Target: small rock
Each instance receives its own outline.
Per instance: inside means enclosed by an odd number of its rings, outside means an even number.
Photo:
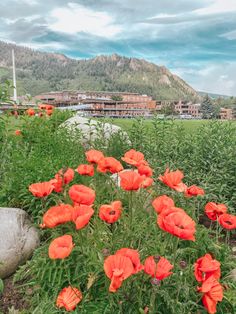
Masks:
[[[16,208],[0,208],[0,215],[1,219],[0,228],[0,278],[5,278],[14,273],[18,266],[23,263],[28,259],[29,259],[35,249],[40,243],[39,234],[36,228],[32,226],[32,223],[30,222],[28,214],[24,211],[20,209]]]

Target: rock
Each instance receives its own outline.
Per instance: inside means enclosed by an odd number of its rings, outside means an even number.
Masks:
[[[32,226],[32,223],[30,222],[28,214],[24,211],[20,209],[16,208],[0,208],[0,218],[1,216],[0,233],[0,278],[5,278],[14,273],[18,266],[26,261],[32,254],[35,249],[40,243],[39,234],[36,228]]]
[[[91,119],[79,116],[79,114],[78,114],[71,118],[70,118],[64,122],[64,123],[60,126],[65,127],[73,133],[73,131],[79,130],[82,134],[82,142],[85,142],[84,143],[96,140],[98,138],[106,140],[110,139],[112,135],[116,134],[120,134],[123,138],[123,140],[129,142],[128,135],[125,131],[124,131],[118,126],[109,123],[105,123]]]

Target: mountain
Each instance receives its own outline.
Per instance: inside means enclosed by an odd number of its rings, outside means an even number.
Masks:
[[[53,90],[64,90],[62,89],[77,90],[112,91],[135,92],[151,95],[155,99],[159,100],[166,99],[196,99],[199,97],[196,91],[180,78],[169,71],[166,67],[153,64],[141,59],[123,57],[115,54],[108,56],[103,55],[87,60],[77,60],[69,58],[62,54],[41,52],[33,50],[29,48],[18,46],[0,41],[0,82],[12,78],[11,69],[12,64],[11,55],[11,50],[15,49],[16,70],[18,94],[24,94],[28,93],[35,95]]]
[[[221,98],[226,99],[231,98],[229,97],[234,97],[232,96],[224,95],[212,93],[202,92],[204,91],[198,91],[198,94],[203,97],[207,95],[213,99]]]

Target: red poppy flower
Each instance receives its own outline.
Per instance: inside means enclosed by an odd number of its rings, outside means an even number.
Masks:
[[[167,196],[167,195],[163,195],[158,197],[152,202],[152,206],[153,206],[155,210],[158,214],[162,212],[162,211],[175,206],[173,199]]]
[[[163,257],[159,257],[157,262],[154,257],[155,256],[149,256],[145,261],[144,266],[144,270],[146,273],[159,280],[162,280],[167,277],[174,273],[169,271],[174,267],[167,259]]]
[[[207,254],[202,257],[198,259],[194,265],[194,271],[195,277],[198,282],[202,282],[209,278],[211,276],[212,276],[216,279],[219,279],[221,274],[220,267],[220,262],[212,258],[213,257],[209,254]]]
[[[82,294],[81,291],[74,287],[68,286],[70,287],[64,287],[66,288],[62,289],[57,298],[56,302],[56,306],[59,308],[64,308],[68,311],[72,311],[76,308],[77,304],[81,302],[82,298]]]
[[[29,187],[29,191],[36,197],[40,198],[45,197],[52,193],[54,186],[53,188],[52,182],[48,181],[50,182],[44,182],[31,184]]]
[[[53,191],[57,192],[58,193],[62,192],[63,188],[63,178],[62,180],[61,176],[57,175],[55,175],[56,178],[50,180],[51,184],[52,182],[53,187]]]
[[[108,205],[102,205],[99,210],[99,215],[100,219],[110,224],[116,222],[120,217],[121,216],[122,204],[120,201],[115,201]]]
[[[76,226],[77,231],[78,230],[84,228],[89,222],[91,217],[93,216],[94,212],[94,211],[91,206],[83,205],[79,205],[81,206],[75,206],[73,212],[73,220]]]
[[[188,216],[184,210],[180,208],[173,207],[162,211],[158,216],[157,223],[161,229],[172,234],[173,235],[185,240],[190,240],[195,241],[195,237],[194,235],[196,231],[195,226],[196,225],[192,218]]]
[[[41,226],[42,228],[46,227],[49,228],[53,228],[60,224],[62,224],[68,222],[72,220],[73,208],[71,205],[65,204],[59,204],[61,205],[51,207],[51,208],[47,210],[47,211],[43,216],[43,222]]]
[[[134,269],[134,274],[142,270],[143,270],[144,266],[142,265],[140,261],[140,257],[138,251],[133,249],[127,248],[123,248],[119,250],[114,254],[117,255],[117,254],[122,255],[128,257],[132,262]]]
[[[38,107],[40,110],[45,110],[46,108],[46,104],[39,104]]]
[[[72,240],[72,236],[70,235],[64,235],[55,239],[50,243],[48,251],[49,257],[49,258],[54,259],[63,259],[69,256],[72,250],[74,245]]]
[[[95,197],[96,195],[94,190],[86,186],[82,185],[73,185],[69,190],[69,195],[72,201],[78,204],[88,205],[92,205],[94,203]]]
[[[191,185],[193,186],[188,187],[185,192],[185,196],[187,197],[191,197],[200,195],[204,195],[205,193],[205,191],[197,186],[195,185]]]
[[[205,212],[209,219],[216,221],[215,220],[221,215],[226,213],[227,212],[227,208],[226,205],[222,204],[217,204],[213,202],[210,202],[206,204],[205,208]]]
[[[144,158],[144,155],[140,152],[133,149],[130,150],[124,154],[124,157],[120,158],[127,163],[137,167],[141,165],[142,164],[146,164],[146,162]]]
[[[153,171],[148,165],[140,164],[142,165],[138,166],[138,172],[140,175],[144,175],[148,177],[151,177],[153,175]]]
[[[119,173],[120,179],[121,179],[120,184],[121,188],[128,191],[131,190],[137,190],[141,187],[144,180],[144,177],[132,170],[128,171],[126,171]]]
[[[231,230],[234,229],[236,229],[236,216],[228,214],[223,214],[219,216],[218,221],[223,228]]]
[[[216,309],[217,303],[223,299],[223,290],[222,285],[213,277],[215,276],[211,276],[203,282],[202,287],[198,287],[198,291],[204,294],[202,300],[203,304],[207,310],[209,314],[214,314],[218,311]]]
[[[90,150],[85,153],[87,161],[91,163],[95,163],[96,165],[103,157],[104,159],[104,156],[102,152],[94,149],[92,149]]]
[[[98,163],[97,171],[100,172],[104,173],[108,172],[113,173],[111,174],[117,173],[123,170],[123,167],[121,163],[116,159],[112,157],[106,157],[101,159],[100,159]]]
[[[134,267],[132,262],[131,259],[125,256],[118,254],[114,255],[112,255],[106,258],[104,262],[104,270],[106,275],[110,280],[111,278],[111,283],[109,289],[110,292],[116,292],[117,288],[118,290],[122,284],[123,281],[129,277],[134,273]]]
[[[153,183],[153,179],[149,177],[143,176],[141,177],[143,177],[143,181],[141,185],[142,188],[146,188],[152,185]]]
[[[46,109],[46,113],[49,117],[50,116],[53,114],[53,110],[49,109]]]
[[[21,130],[15,130],[15,135],[18,136],[22,135],[22,134]]]
[[[46,104],[45,107],[46,110],[53,110],[55,107],[52,105]]]
[[[74,178],[74,170],[72,168],[68,168],[65,170],[61,169],[55,176],[55,177],[57,180],[59,176],[62,180],[63,178],[63,184],[65,185],[70,183]]]
[[[82,164],[78,166],[77,171],[80,175],[82,175],[93,176],[94,174],[94,169],[93,165]]]
[[[34,109],[30,108],[27,110],[26,111],[27,115],[32,116],[36,115],[35,114],[35,113]]]
[[[167,168],[163,176],[161,174],[158,179],[171,188],[179,192],[183,192],[185,191],[187,187],[186,186],[182,181],[183,177],[184,179],[184,174],[179,170],[174,171],[170,172],[169,169],[170,168]]]

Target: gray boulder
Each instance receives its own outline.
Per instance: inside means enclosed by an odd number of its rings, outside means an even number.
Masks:
[[[129,135],[118,126],[112,124],[94,120],[95,119],[90,119],[83,117],[82,117],[78,114],[71,118],[70,118],[64,122],[61,126],[67,128],[73,135],[73,131],[79,130],[81,132],[82,138],[82,142],[85,142],[84,143],[96,140],[98,138],[102,138],[105,142],[110,139],[112,135],[117,134],[119,133],[123,138],[125,141],[129,141],[128,136]]]
[[[32,223],[30,222],[28,214],[24,211],[20,209],[16,208],[0,208],[0,272],[0,278],[5,278],[14,273],[18,266],[23,263],[28,259],[29,259],[35,249],[40,243],[39,234],[36,228],[32,226]]]

